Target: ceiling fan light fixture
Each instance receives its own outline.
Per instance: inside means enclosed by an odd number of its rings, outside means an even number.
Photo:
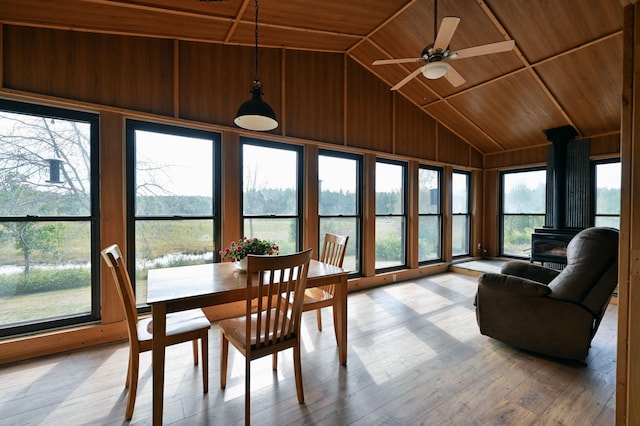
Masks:
[[[242,104],[238,109],[234,123],[238,126],[247,130],[262,131],[269,131],[275,129],[278,125],[274,111],[271,106],[262,100],[261,82],[257,78],[253,81],[252,98]]]
[[[258,61],[259,57],[258,50],[258,0],[255,0],[255,76],[253,82],[251,93],[252,93],[252,98],[242,104],[238,110],[234,122],[237,126],[248,130],[259,131],[269,131],[275,129],[278,125],[274,111],[271,106],[262,100],[262,95],[261,84],[258,77]]]
[[[446,75],[451,65],[446,62],[440,61],[432,62],[425,65],[422,70],[423,75],[428,79],[438,79]]]

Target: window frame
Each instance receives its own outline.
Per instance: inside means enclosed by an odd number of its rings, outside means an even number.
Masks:
[[[136,222],[140,220],[147,221],[151,220],[156,221],[213,220],[213,240],[214,244],[213,257],[214,262],[220,262],[219,249],[221,245],[221,134],[213,131],[209,131],[180,126],[133,119],[127,119],[125,124],[126,132],[126,163],[127,177],[126,181],[127,217],[126,225],[127,231],[127,265],[135,295],[136,289]],[[182,137],[192,137],[212,140],[212,163],[214,169],[212,175],[212,188],[213,206],[211,215],[159,215],[137,216],[136,211],[136,193],[135,189],[136,177],[136,155],[135,134],[136,130],[159,133]],[[139,311],[146,311],[150,308],[146,305],[138,305]]]
[[[324,236],[320,234],[320,223],[323,218],[352,218],[356,219],[356,234],[354,239],[351,235],[349,241],[349,245],[355,244],[356,248],[355,250],[357,258],[356,264],[357,270],[349,273],[350,278],[362,276],[362,235],[363,213],[362,207],[364,202],[362,187],[363,189],[363,180],[364,162],[363,155],[336,151],[325,149],[319,149],[318,154],[318,163],[321,156],[333,157],[352,160],[356,161],[356,192],[357,190],[356,198],[357,202],[355,215],[324,215],[320,213],[319,203],[320,201],[320,184],[318,184],[318,216],[319,254],[324,240]]]
[[[597,209],[597,193],[598,189],[597,184],[597,166],[600,165],[607,164],[620,163],[622,168],[621,161],[622,160],[618,157],[604,159],[594,160],[591,161],[591,170],[592,202],[590,219],[592,227],[597,225],[595,225],[597,217],[617,217],[620,222],[620,213],[616,215],[612,214],[598,214]],[[622,177],[622,169],[621,170],[621,179]]]
[[[471,247],[472,243],[471,239],[472,233],[472,219],[471,215],[472,197],[472,173],[468,171],[453,169],[451,177],[451,209],[452,237],[451,241],[453,242],[453,225],[454,219],[457,215],[459,217],[461,216],[466,218],[467,234],[467,247],[465,253],[453,254],[453,243],[451,247],[451,253],[452,259],[458,259],[468,257],[471,255]],[[466,213],[455,213],[453,210],[453,175],[456,174],[462,175],[466,176],[467,188]]]
[[[407,162],[378,157],[376,159],[376,169],[378,163],[390,164],[403,167],[402,168],[403,201],[402,206],[403,210],[402,214],[386,214],[382,215],[377,213],[377,206],[375,206],[375,225],[377,228],[377,221],[378,217],[401,217],[403,220],[403,230],[401,238],[402,261],[401,264],[382,268],[375,268],[375,274],[377,274],[399,270],[406,269],[408,264],[407,253],[407,248],[408,240],[407,236],[408,226],[408,170],[409,166]],[[374,254],[377,244],[377,235],[375,235],[374,244]],[[378,188],[374,187],[374,197],[377,198]],[[374,257],[374,265],[377,260]]]
[[[240,163],[238,168],[240,184],[240,227],[243,236],[248,236],[244,227],[245,220],[248,218],[257,219],[296,219],[296,234],[297,234],[295,251],[300,251],[302,246],[302,229],[304,217],[303,211],[304,199],[304,147],[300,145],[291,144],[280,142],[240,136]],[[270,214],[260,215],[244,215],[244,145],[250,145],[267,148],[291,151],[296,154],[297,164],[296,178],[297,192],[297,199],[296,203],[297,215],[274,215]]]
[[[443,193],[444,171],[442,167],[433,166],[424,164],[419,164],[418,171],[418,176],[421,168],[422,169],[434,171],[438,173],[438,213],[420,213],[420,202],[419,181],[418,184],[418,198],[417,202],[418,208],[418,229],[421,216],[422,217],[431,217],[435,216],[438,218],[439,246],[439,255],[437,258],[424,260],[420,260],[419,251],[418,252],[418,265],[424,265],[441,262],[444,259],[443,252]],[[420,236],[418,232],[418,242]]]
[[[499,256],[517,259],[527,259],[531,256],[519,256],[512,254],[505,254],[504,249],[504,238],[505,234],[504,229],[504,215],[505,217],[504,208],[504,176],[510,174],[532,172],[540,171],[545,172],[546,177],[546,166],[536,166],[534,167],[529,167],[505,170],[501,170],[499,173],[499,220]],[[506,216],[543,216],[543,222],[541,227],[544,226],[544,219],[546,215],[546,204],[545,207],[545,212],[540,214],[524,213],[511,213]],[[546,188],[547,182],[545,177],[545,198],[546,196]]]
[[[89,256],[91,262],[90,277],[91,282],[90,297],[91,306],[88,313],[72,314],[17,323],[7,327],[0,328],[0,337],[7,337],[27,333],[40,332],[98,321],[101,317],[100,276],[100,187],[99,173],[100,119],[99,114],[65,108],[29,103],[5,99],[0,99],[0,110],[5,112],[82,122],[90,124],[90,140],[89,144],[90,160],[90,200],[91,206],[89,215],[79,216],[34,216],[30,215],[22,216],[0,216],[0,222],[34,222],[38,223],[57,222],[88,222],[90,227],[90,244],[91,252]]]

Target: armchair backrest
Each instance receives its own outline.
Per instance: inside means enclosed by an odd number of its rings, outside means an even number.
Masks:
[[[617,284],[618,254],[618,246],[619,232],[613,228],[593,227],[581,231],[572,239],[567,248],[567,265],[558,276],[549,283],[552,297],[570,301],[584,305],[596,314],[600,313],[604,304],[608,301]]]

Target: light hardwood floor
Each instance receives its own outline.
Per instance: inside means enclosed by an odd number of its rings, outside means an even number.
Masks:
[[[479,334],[473,304],[477,278],[457,273],[447,273],[351,294],[349,298],[349,358],[347,367],[339,366],[330,312],[324,311],[324,332],[315,329],[315,313],[304,313],[302,360],[305,404],[297,404],[291,350],[280,355],[278,373],[272,372],[270,357],[252,363],[252,423],[256,425],[308,424],[317,425],[614,425],[616,326],[617,306],[611,305],[593,342],[586,367],[526,353]],[[123,425],[126,394],[124,387],[128,348],[124,342],[0,367],[0,425]],[[164,421],[170,425],[243,424],[244,358],[231,348],[227,389],[219,389],[219,330],[215,322],[210,333],[210,391],[203,395],[200,369],[193,367],[190,344],[168,347]],[[151,382],[150,353],[141,357],[140,383],[132,425],[151,424]]]

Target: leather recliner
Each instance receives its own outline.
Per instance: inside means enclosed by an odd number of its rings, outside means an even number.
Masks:
[[[556,357],[584,361],[588,354],[590,343],[596,332],[618,282],[618,231],[611,228],[588,228],[578,233],[570,242],[567,248],[567,265],[561,272],[523,261],[510,261],[503,266],[500,274],[488,273],[480,275],[476,300],[476,315],[481,334],[486,335],[517,347],[531,351]]]

